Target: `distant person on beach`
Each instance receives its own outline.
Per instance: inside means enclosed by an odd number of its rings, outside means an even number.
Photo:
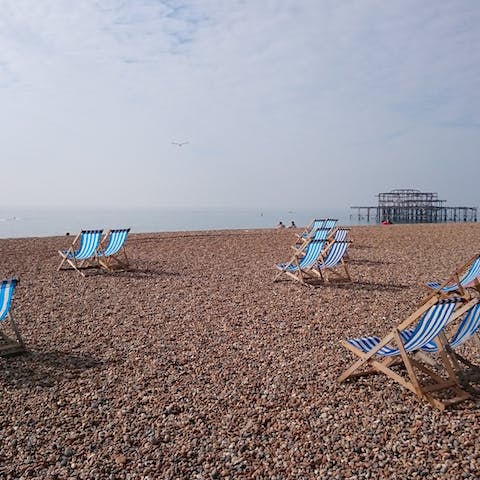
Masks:
[[[297,228],[295,223],[292,219],[291,224],[289,227],[290,228]]]
[[[391,225],[392,223],[389,219],[385,219],[380,223],[383,225]]]
[[[286,227],[285,226],[282,221],[279,221],[279,222],[276,228],[278,229],[282,229]]]

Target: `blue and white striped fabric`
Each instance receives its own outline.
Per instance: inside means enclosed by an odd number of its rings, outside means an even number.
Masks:
[[[313,240],[326,240],[330,231],[330,229],[326,228],[320,228],[316,230],[312,237]]]
[[[100,243],[101,237],[103,230],[81,230],[80,244],[79,249],[73,252],[69,251],[63,251],[62,253],[69,259],[84,260],[93,257]]]
[[[278,267],[285,271],[293,272],[304,269],[310,267],[317,262],[320,255],[323,249],[325,242],[324,240],[311,240],[307,246],[305,250],[305,254],[300,260],[298,264],[278,264]]]
[[[336,266],[341,260],[345,254],[348,246],[348,242],[334,242],[330,247],[327,252],[326,257],[322,261],[318,262],[318,266],[320,269],[327,268],[332,268]]]
[[[455,334],[448,343],[451,348],[456,348],[468,340],[477,333],[480,327],[480,305],[478,302],[474,307],[470,309],[465,317],[459,325]],[[432,341],[421,347],[421,350],[430,353],[438,352],[438,346]]]
[[[0,320],[3,320],[7,315],[9,311],[12,297],[15,288],[18,281],[17,279],[9,279],[7,280],[3,280],[0,285]]]
[[[335,225],[338,219],[314,219],[311,224],[307,231],[302,234],[302,238],[306,238],[312,235],[312,233],[321,230],[326,230],[327,234]]]
[[[107,245],[105,249],[97,251],[97,255],[100,256],[107,257],[118,253],[123,246],[126,240],[130,230],[129,228],[127,229],[114,229],[110,230],[109,240]]]
[[[480,276],[480,256],[478,256],[474,262],[473,261],[466,273],[463,276],[460,280],[460,286],[466,288],[469,283],[473,281]],[[452,283],[454,284],[447,285],[441,288],[441,292],[451,292],[459,289],[459,285],[456,283]],[[440,282],[431,282],[426,284],[429,287],[436,290],[442,285]]]
[[[307,227],[307,230],[303,232],[301,236],[302,238],[306,238],[313,234],[312,233],[325,228],[324,225],[326,221],[327,220],[321,219],[314,219],[311,223],[309,227]]]
[[[344,229],[340,228],[335,232],[334,239],[334,240],[338,242],[341,241],[345,241],[347,237],[349,231],[348,229]]]
[[[330,230],[335,226],[338,220],[336,219],[326,219],[324,224],[323,227],[324,228],[326,228]]]
[[[425,312],[414,329],[400,332],[404,348],[407,352],[418,350],[435,339],[446,325],[454,311],[458,301],[455,299],[451,299],[436,303]],[[348,343],[366,353],[368,352],[380,343],[381,339],[375,336],[371,336],[353,339],[349,339]],[[400,350],[386,345],[379,349],[376,355],[387,356],[395,356],[400,354]]]

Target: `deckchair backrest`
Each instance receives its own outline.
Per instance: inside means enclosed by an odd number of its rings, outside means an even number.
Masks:
[[[338,220],[336,219],[326,219],[324,223],[323,228],[332,229],[336,224]]]
[[[116,254],[123,246],[126,240],[130,230],[129,228],[127,229],[114,229],[110,230],[110,233],[108,243],[105,249],[101,252],[103,256],[108,256]]]
[[[451,348],[455,348],[463,343],[477,333],[480,327],[480,303],[478,303],[469,311],[460,325],[450,344]]]
[[[308,267],[314,264],[318,259],[323,249],[325,242],[324,240],[312,240],[307,246],[305,250],[305,255],[300,259],[299,264],[300,268]]]
[[[340,228],[338,229],[337,229],[334,236],[334,240],[337,241],[345,241],[349,231],[348,229]]]
[[[455,309],[459,299],[448,299],[434,304],[422,315],[415,328],[411,330],[400,331],[399,333],[402,339],[403,346],[406,351],[413,351],[421,349],[426,345],[433,341],[447,324]],[[375,347],[379,341],[378,337],[363,337],[361,338],[347,340],[350,344],[366,352]],[[395,356],[400,354],[400,349],[385,345],[378,350],[377,354],[385,356]]]
[[[17,279],[10,279],[6,280],[3,280],[0,285],[0,320],[6,317],[10,308],[11,301],[15,287],[18,281]]]
[[[315,219],[312,224],[311,228],[309,229],[312,231],[316,229],[323,228],[326,221],[327,220],[321,219]]]
[[[330,229],[326,228],[318,228],[315,232],[312,237],[312,239],[317,240],[326,240],[330,231]]]
[[[456,280],[452,282],[453,276],[450,279],[445,285],[439,282],[430,282],[426,285],[435,290],[443,292],[452,292],[459,289],[459,287],[468,288],[474,281],[474,280],[480,276],[480,255],[477,255],[472,261],[461,277],[457,285]]]
[[[321,262],[319,266],[322,268],[330,268],[338,264],[345,254],[348,246],[348,242],[334,242],[329,248],[325,257]]]
[[[302,238],[306,238],[312,235],[312,233],[320,229],[324,228],[324,223],[327,221],[324,219],[314,219],[301,235]]]
[[[80,260],[89,258],[94,255],[101,240],[102,230],[81,230],[80,244],[78,250],[74,254],[76,259]]]
[[[325,219],[314,219],[311,223],[302,234],[301,236],[305,238],[306,237],[310,236],[314,231],[320,229],[324,229],[331,230],[336,224],[338,220],[336,219],[332,219],[329,218]]]
[[[448,343],[451,348],[456,348],[464,343],[479,331],[480,327],[480,303],[476,303],[467,313],[461,323],[460,323],[456,332],[452,338]],[[435,342],[428,342],[422,349],[422,350],[430,353],[437,352],[438,348]]]
[[[417,350],[422,346],[433,340],[447,324],[458,302],[454,300],[449,300],[447,301],[442,301],[433,305],[424,314],[413,331],[411,337],[404,345],[405,351],[412,351]]]
[[[465,288],[469,283],[476,279],[480,274],[480,256],[477,257],[472,263],[468,269],[464,274],[460,280],[460,285]],[[456,290],[458,285],[450,285],[443,288],[442,290],[447,291]]]

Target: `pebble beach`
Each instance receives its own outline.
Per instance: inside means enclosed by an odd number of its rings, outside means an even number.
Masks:
[[[132,270],[112,273],[91,269],[85,279],[75,271],[56,271],[61,259],[57,250],[69,247],[74,237],[0,239],[0,276],[20,278],[11,307],[29,352],[0,359],[0,479],[353,479],[480,479],[480,395],[440,412],[381,374],[339,384],[336,379],[354,360],[339,340],[369,334],[381,336],[415,310],[426,291],[418,284],[447,278],[452,271],[480,251],[480,223],[351,227],[348,265],[352,283],[334,283],[310,288],[285,277],[276,284],[274,264],[290,260],[296,230],[243,230],[131,234],[126,243]],[[479,366],[479,355],[472,345],[465,345],[460,353]]]

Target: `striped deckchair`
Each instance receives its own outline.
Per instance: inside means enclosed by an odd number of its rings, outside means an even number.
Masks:
[[[96,262],[97,258],[96,253],[101,240],[101,237],[103,230],[83,230],[77,236],[68,250],[60,250],[59,253],[62,258],[62,260],[57,270],[72,268],[77,271],[83,276],[85,276],[83,272],[80,269],[98,265]],[[78,241],[80,242],[78,249],[74,249]],[[66,262],[71,267],[63,266]]]
[[[21,353],[25,351],[25,346],[17,326],[13,318],[11,311],[11,305],[13,293],[18,282],[17,278],[3,280],[0,284],[0,355],[3,356]],[[7,316],[9,320],[9,330],[6,324]]]
[[[275,265],[275,268],[279,269],[280,271],[274,279],[274,282],[278,280],[280,276],[284,273],[296,280],[305,283],[306,279],[310,276],[307,272],[318,260],[321,254],[325,244],[325,239],[311,239],[301,251],[296,252],[289,262]]]
[[[330,281],[329,274],[334,274],[337,281],[352,281],[346,264],[344,260],[347,250],[349,242],[343,241],[334,241],[323,251],[315,265],[311,269],[317,276],[320,279],[324,282]],[[341,274],[339,270],[340,266],[343,270],[345,275]]]
[[[432,292],[424,301],[425,301],[435,295],[442,297],[446,297],[454,295],[464,296],[466,298],[471,298],[466,288],[474,288],[480,291],[480,283],[479,279],[480,275],[480,253],[472,257],[463,265],[457,269],[455,271],[444,283],[436,282],[430,282],[424,285],[427,288]]]
[[[129,262],[126,252],[125,243],[130,230],[129,228],[125,229],[113,229],[109,230],[102,241],[96,253],[100,265],[107,270],[119,269],[124,269],[128,268]]]
[[[338,377],[338,381],[342,382],[349,378],[374,373],[382,373],[416,394],[419,398],[427,401],[433,406],[442,410],[448,405],[462,401],[470,397],[469,393],[461,389],[454,369],[451,355],[445,348],[440,338],[447,323],[452,321],[461,316],[475,305],[477,301],[472,301],[462,306],[463,300],[459,298],[445,299],[440,299],[433,297],[402,322],[382,339],[372,336],[343,340],[342,344],[355,355],[359,358]],[[434,341],[437,346],[447,378],[443,378],[438,371],[434,371],[412,355]],[[403,365],[407,373],[406,377],[390,367],[398,364]],[[418,371],[424,376],[430,377],[433,382],[427,385],[422,385]],[[448,398],[444,396],[449,392],[453,392],[454,398]],[[433,395],[442,391],[442,398],[437,398]]]

